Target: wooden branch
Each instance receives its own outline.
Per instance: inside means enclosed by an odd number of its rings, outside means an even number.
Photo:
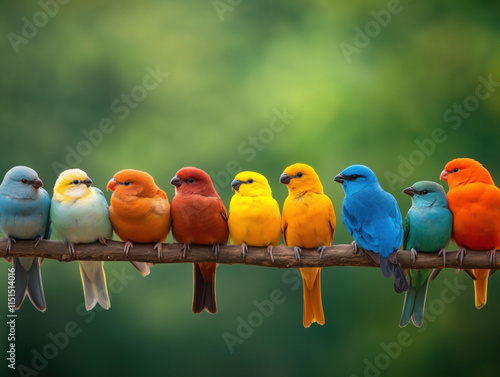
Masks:
[[[215,262],[223,264],[240,264],[279,268],[348,266],[361,267],[378,267],[374,261],[365,253],[361,251],[355,254],[352,246],[341,244],[327,247],[321,260],[317,250],[303,249],[301,259],[297,262],[293,248],[282,245],[273,248],[274,264],[271,260],[266,248],[250,247],[244,258],[239,245],[221,245],[217,260],[210,246],[192,245],[183,261],[181,248],[183,244],[175,243],[164,243],[162,257],[160,262],[153,244],[135,244],[127,257],[123,251],[124,243],[116,241],[108,240],[106,246],[98,243],[76,245],[76,258],[71,256],[66,245],[58,241],[42,240],[35,250],[34,241],[16,240],[9,255],[15,257],[40,257],[67,262],[78,260],[111,261],[131,261],[157,263],[176,263]],[[496,265],[492,266],[486,251],[468,251],[461,266],[456,260],[457,250],[446,253],[446,268],[479,269],[495,269],[500,267],[500,258],[496,258]],[[431,253],[419,253],[416,262],[412,263],[409,251],[400,250],[397,255],[397,259],[403,268],[422,269],[443,268],[442,257]],[[8,257],[6,238],[0,238],[0,257]]]

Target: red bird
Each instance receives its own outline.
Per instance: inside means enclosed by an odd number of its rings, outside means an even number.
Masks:
[[[217,193],[208,174],[202,170],[192,167],[186,167],[179,170],[170,182],[175,186],[175,195],[172,200],[171,208],[172,233],[175,240],[184,244],[182,249],[184,254],[189,250],[191,244],[213,245],[213,250],[217,256],[220,244],[226,244],[228,240],[227,212],[223,202]],[[205,310],[214,315],[217,311],[215,288],[216,263],[193,263],[194,277],[193,302],[192,309],[193,313],[199,313]]]
[[[440,175],[440,179],[448,182],[449,188],[447,196],[450,209],[453,215],[453,225],[452,238],[459,247],[458,259],[462,260],[467,250],[487,251],[492,264],[495,264],[496,249],[500,248],[500,190],[495,185],[490,173],[477,161],[467,158],[460,158],[450,161]],[[487,297],[487,287],[490,270],[471,270],[475,278],[474,282],[475,294],[475,304],[478,309],[482,308],[486,303]]]

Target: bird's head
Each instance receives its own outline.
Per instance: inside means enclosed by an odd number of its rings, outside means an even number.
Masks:
[[[318,175],[311,166],[301,163],[297,163],[287,167],[280,177],[280,183],[287,185],[290,194],[297,196],[301,195],[307,192],[312,192],[320,194],[323,194],[323,187]]]
[[[4,194],[18,198],[30,198],[38,196],[38,189],[44,185],[35,170],[25,166],[17,166],[10,169],[6,174],[0,186],[0,191]]]
[[[212,183],[210,176],[203,170],[193,167],[184,167],[177,172],[175,176],[171,179],[170,183],[175,186],[175,194],[196,194],[206,196],[218,196],[218,195]]]
[[[494,184],[493,180],[487,169],[482,166],[478,161],[468,158],[457,158],[447,163],[444,170],[440,173],[440,179],[448,182],[449,187],[453,188],[463,184],[480,182],[487,184]]]
[[[54,198],[57,200],[72,200],[81,198],[91,193],[91,189],[92,181],[83,170],[77,169],[69,169],[60,173],[54,187]]]
[[[376,176],[372,170],[366,166],[362,165],[352,165],[340,172],[333,180],[342,184],[345,194],[352,194],[359,191],[363,190],[366,186],[380,186],[378,180]]]
[[[444,207],[448,208],[448,204],[446,194],[442,186],[436,182],[428,181],[421,181],[415,183],[411,186],[404,189],[402,192],[412,197],[412,202],[415,207],[421,207],[419,208],[435,206]]]
[[[156,184],[152,176],[146,172],[132,169],[126,169],[117,172],[107,185],[107,190],[111,190],[117,195],[121,196],[140,197],[153,197],[159,189]]]
[[[265,176],[256,172],[248,171],[244,171],[237,174],[232,182],[231,186],[234,191],[235,189],[236,195],[252,197],[259,196],[272,196],[272,192],[270,187],[268,181]]]

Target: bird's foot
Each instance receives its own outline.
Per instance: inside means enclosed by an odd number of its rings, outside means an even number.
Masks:
[[[156,243],[154,247],[155,250],[157,250],[158,256],[158,261],[161,262],[163,249],[162,248],[162,243],[161,241],[157,243]]]
[[[13,237],[7,237],[7,248],[6,250],[8,251],[8,255],[10,256],[10,252],[12,248],[12,244],[17,242],[16,241]]]
[[[248,246],[244,241],[241,246],[242,252],[243,257],[245,258],[246,254],[248,251]]]
[[[323,254],[326,247],[327,246],[323,245],[318,248],[318,252],[320,253],[320,259],[322,259]]]
[[[359,250],[359,248],[356,242],[354,241],[350,244],[352,245],[354,250],[354,254],[357,254]]]
[[[460,262],[460,265],[462,265],[464,256],[466,256],[467,252],[466,248],[462,247],[461,246],[458,250],[456,258],[457,259],[455,260]]]
[[[40,243],[43,238],[44,237],[40,236],[36,238],[35,241],[34,248],[36,248]]]
[[[267,251],[270,256],[272,263],[274,263],[273,250],[273,245],[271,244],[270,243],[267,247]]]
[[[412,263],[414,264],[417,258],[417,250],[415,248],[411,248],[410,252],[411,254]]]
[[[443,248],[439,251],[438,256],[442,256],[443,262],[443,267],[447,266],[446,265],[446,250],[447,249]]]
[[[490,263],[491,265],[495,265],[496,263],[496,249],[494,248],[490,250],[487,253],[489,257]]]
[[[68,249],[71,257],[72,256],[74,258],[76,257],[75,244],[76,243],[70,242],[68,244]]]
[[[182,255],[182,260],[185,260],[187,250],[188,251],[190,251],[190,244],[184,243],[181,249]]]
[[[302,252],[300,247],[296,246],[294,248],[296,259],[296,260],[300,260],[301,252]]]
[[[102,245],[107,245],[106,240],[107,242],[106,238],[102,237],[101,238],[100,236],[99,241]]]
[[[132,241],[126,241],[124,247],[125,256],[127,256],[128,258],[129,252],[130,250],[134,248],[134,245]]]
[[[214,252],[215,258],[217,261],[219,250],[220,252],[220,244],[214,244],[212,248],[213,252]]]

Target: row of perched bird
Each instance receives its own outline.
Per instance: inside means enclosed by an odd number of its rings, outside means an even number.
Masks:
[[[193,167],[186,167],[179,170],[170,182],[175,188],[175,194],[170,205],[167,195],[146,172],[130,169],[119,171],[108,183],[106,188],[113,192],[109,207],[101,190],[92,186],[92,180],[81,169],[71,169],[61,172],[55,184],[52,200],[42,187],[43,183],[32,168],[16,166],[7,172],[0,186],[0,230],[6,235],[9,252],[16,239],[36,239],[35,244],[54,235],[68,245],[69,252],[74,255],[78,243],[105,242],[113,237],[113,230],[124,243],[124,253],[128,253],[135,243],[155,243],[154,247],[161,257],[162,245],[171,230],[175,240],[183,244],[184,256],[192,244],[212,245],[215,255],[223,243],[241,244],[243,254],[248,251],[248,246],[267,247],[271,260],[273,247],[279,244],[282,235],[286,245],[294,248],[297,260],[301,256],[302,248],[317,249],[320,259],[325,248],[332,244],[336,226],[336,218],[331,200],[324,194],[322,183],[313,168],[305,164],[297,163],[286,168],[279,180],[288,187],[288,195],[283,206],[282,215],[266,178],[259,173],[247,171],[237,174],[231,185],[234,192],[228,213],[207,172]],[[500,247],[500,190],[495,186],[490,174],[479,162],[465,157],[449,161],[439,178],[449,183],[448,196],[438,183],[427,181],[418,182],[402,191],[412,197],[412,205],[403,223],[400,211],[394,197],[382,189],[374,173],[365,165],[351,165],[333,179],[342,184],[345,194],[342,211],[342,221],[353,238],[355,251],[361,248],[378,263],[385,277],[394,276],[394,288],[397,293],[407,291],[400,326],[405,326],[411,320],[417,327],[422,325],[428,282],[438,274],[429,270],[409,270],[409,283],[396,258],[396,251],[401,247],[411,250],[412,259],[420,252],[441,253],[445,261],[446,249],[451,236],[460,248],[458,255],[463,259],[467,249],[486,251],[495,266],[495,250]],[[46,306],[40,271],[40,258],[22,258],[12,260],[15,271],[15,308],[19,309],[27,293],[36,308],[45,312]],[[98,302],[105,310],[111,306],[102,261],[79,261],[86,309],[91,310]],[[192,311],[216,313],[215,278],[217,263],[194,263],[194,283]],[[325,323],[321,299],[320,268],[299,268],[303,281],[303,326],[308,327],[314,322]],[[473,270],[476,308],[481,308],[485,304],[489,270]],[[150,273],[151,264],[131,262],[144,277]]]

